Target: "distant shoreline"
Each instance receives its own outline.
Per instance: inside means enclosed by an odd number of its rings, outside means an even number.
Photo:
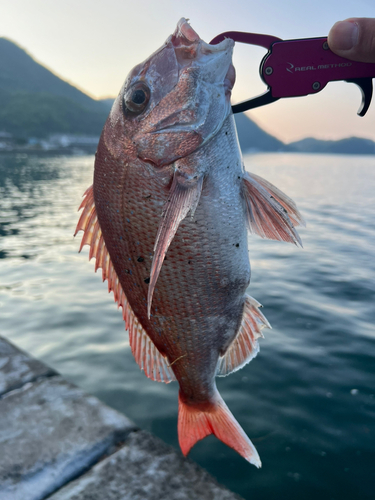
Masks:
[[[22,147],[9,149],[0,149],[0,157],[8,155],[33,156],[72,156],[95,155],[97,147],[68,147],[60,148],[42,149]],[[294,155],[339,156],[350,156],[354,157],[358,156],[362,157],[365,156],[374,157],[375,155],[370,153],[354,153],[332,152],[328,151],[324,152],[320,151],[311,152],[307,151],[286,150],[272,151],[250,149],[242,151],[242,155],[261,155],[265,154],[270,155],[281,155],[290,154]]]
[[[19,147],[8,149],[0,149],[0,155],[12,154],[39,155],[47,156],[50,155],[62,156],[67,155],[95,155],[97,147],[89,146],[85,147],[65,147],[45,149],[41,148],[37,148]]]

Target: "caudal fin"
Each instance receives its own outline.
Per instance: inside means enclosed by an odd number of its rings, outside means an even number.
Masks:
[[[217,401],[208,409],[203,411],[199,408],[186,404],[179,395],[178,433],[180,446],[183,454],[187,455],[196,442],[211,434],[213,434],[224,443],[236,451],[249,462],[257,467],[261,467],[261,462],[258,454],[254,446],[234,417],[221,397],[217,392]]]

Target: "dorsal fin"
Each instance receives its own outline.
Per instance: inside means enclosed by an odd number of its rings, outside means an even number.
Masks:
[[[245,304],[240,328],[238,333],[223,356],[218,359],[217,376],[225,376],[240,369],[252,360],[259,351],[258,337],[263,337],[261,330],[264,328],[271,328],[269,323],[259,309],[262,305],[249,295],[246,295]]]
[[[172,370],[169,366],[166,358],[162,356],[142,326],[132,309],[127,299],[111,260],[107,249],[104,240],[97,216],[93,194],[93,185],[84,192],[84,198],[79,209],[84,209],[78,222],[74,236],[82,229],[84,233],[79,251],[81,251],[83,246],[87,244],[90,245],[89,260],[93,257],[96,257],[95,271],[101,267],[103,281],[108,280],[108,291],[114,293],[114,300],[118,303],[118,307],[122,307],[123,318],[127,329],[129,333],[129,340],[132,352],[137,363],[147,376],[156,381],[168,383],[176,379]]]

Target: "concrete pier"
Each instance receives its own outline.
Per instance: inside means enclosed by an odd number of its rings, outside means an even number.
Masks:
[[[109,407],[65,380],[54,370],[20,350],[0,336],[0,500],[7,500],[72,500],[241,500],[239,496],[222,487],[206,471],[154,436],[140,429],[124,415]]]

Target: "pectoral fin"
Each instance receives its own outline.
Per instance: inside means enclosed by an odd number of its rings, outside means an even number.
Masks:
[[[154,247],[154,253],[150,276],[150,281],[148,293],[148,317],[150,317],[151,307],[154,290],[166,253],[172,241],[181,221],[186,217],[190,210],[193,215],[198,204],[201,192],[203,180],[203,176],[196,180],[189,183],[176,171],[174,175],[173,181],[158,230]]]
[[[277,188],[267,181],[256,175],[246,172],[243,179],[244,193],[246,204],[248,225],[250,232],[255,233],[264,238],[286,241],[302,246],[302,243],[294,225],[306,225],[294,202]]]

